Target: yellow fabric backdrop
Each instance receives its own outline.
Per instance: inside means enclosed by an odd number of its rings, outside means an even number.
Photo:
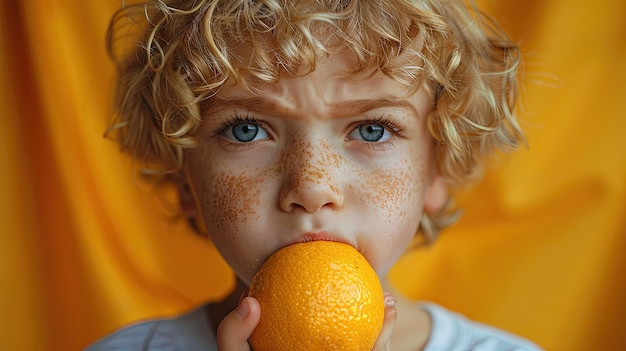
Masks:
[[[0,239],[0,350],[78,350],[94,339],[128,322],[147,317],[175,313],[224,294],[233,277],[209,243],[191,234],[174,216],[167,197],[157,195],[132,177],[131,163],[102,134],[107,116],[111,66],[104,52],[104,38],[108,20],[120,1],[37,0],[1,2],[0,6]],[[463,195],[460,203],[469,206],[461,223],[446,233],[433,248],[409,253],[394,270],[391,277],[412,297],[430,299],[482,321],[494,324],[535,340],[549,350],[626,350],[626,287],[625,266],[626,142],[626,89],[626,2],[619,0],[596,2],[579,0],[489,1],[480,1],[522,45],[526,59],[527,77],[524,122],[530,147],[502,161],[499,169],[487,172],[486,182]]]

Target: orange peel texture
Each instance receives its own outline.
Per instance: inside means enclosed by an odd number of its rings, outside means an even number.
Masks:
[[[377,339],[382,327],[384,316],[384,299],[381,284],[375,272],[363,255],[350,245],[327,241],[314,241],[287,246],[281,249],[268,258],[253,278],[248,295],[257,298],[261,306],[261,320],[249,340],[255,351],[343,350],[345,351],[371,350]]]

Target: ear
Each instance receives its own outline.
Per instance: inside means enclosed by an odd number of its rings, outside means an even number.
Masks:
[[[442,176],[436,175],[431,182],[426,192],[424,203],[424,212],[431,214],[436,213],[442,210],[445,206],[448,201],[449,196],[448,191],[447,185]]]
[[[198,207],[196,203],[195,198],[190,187],[186,182],[178,187],[179,201],[180,207],[185,217],[190,218],[194,218],[198,216]]]

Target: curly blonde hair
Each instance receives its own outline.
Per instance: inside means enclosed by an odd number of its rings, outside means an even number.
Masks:
[[[124,6],[114,15],[109,29],[108,46],[117,69],[117,81],[114,104],[115,112],[108,134],[118,142],[122,149],[144,164],[143,173],[156,181],[182,181],[183,150],[197,146],[193,134],[201,122],[203,108],[224,84],[233,82],[246,87],[246,76],[268,82],[277,82],[280,76],[305,74],[315,69],[316,60],[322,55],[348,49],[357,57],[356,72],[378,71],[413,91],[425,87],[435,96],[436,108],[428,117],[428,125],[436,144],[438,173],[454,188],[479,175],[483,159],[495,152],[514,148],[524,139],[514,113],[518,92],[519,48],[496,24],[474,7],[459,0],[213,0],[149,0],[145,3]],[[451,221],[452,209],[446,208],[441,213],[425,215],[420,229],[430,240]],[[234,50],[244,44],[254,54],[245,61]]]

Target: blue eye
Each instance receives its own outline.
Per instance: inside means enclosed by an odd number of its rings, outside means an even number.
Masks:
[[[362,140],[368,142],[383,142],[387,140],[391,137],[392,133],[383,125],[379,123],[362,123],[352,131],[349,136],[351,139]]]
[[[267,133],[258,123],[246,121],[236,123],[228,128],[224,132],[224,136],[229,139],[236,142],[246,143],[258,140],[266,140],[269,138]]]

